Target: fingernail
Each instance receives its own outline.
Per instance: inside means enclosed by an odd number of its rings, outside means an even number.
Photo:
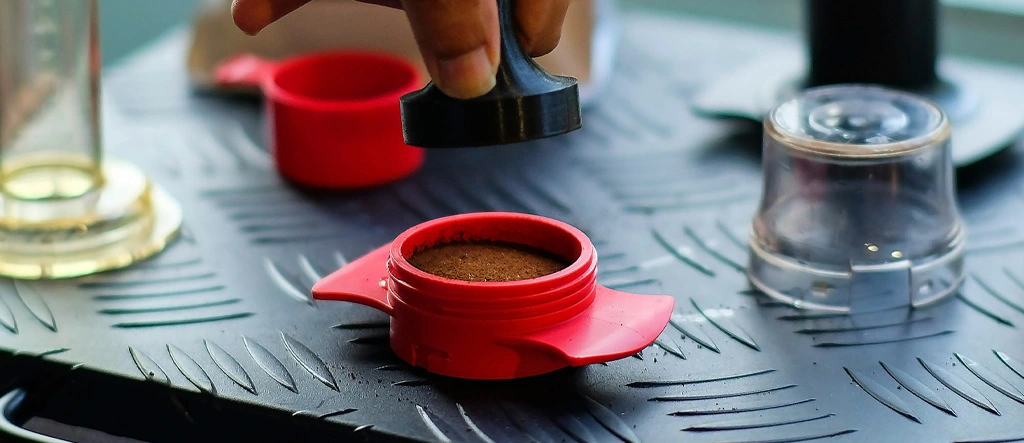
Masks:
[[[259,1],[247,3],[247,9],[243,11],[236,9],[238,2],[234,2],[232,13],[236,26],[246,34],[252,36],[256,35],[272,22],[273,18],[273,7],[270,1]]]
[[[259,34],[259,32],[263,29],[260,27],[245,27],[239,26],[239,29],[243,31],[247,36],[253,37]]]
[[[485,46],[481,47],[451,59],[441,59],[437,61],[438,78],[434,79],[437,86],[448,95],[455,98],[464,99],[474,98],[486,94],[496,86],[496,77],[497,65],[493,63],[488,55]]]

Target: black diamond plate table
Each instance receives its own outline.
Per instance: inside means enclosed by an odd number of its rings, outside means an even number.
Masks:
[[[0,401],[5,416],[17,425],[34,415],[150,441],[349,441],[533,442],[748,441],[1010,441],[1024,437],[1024,241],[1021,149],[1015,147],[959,172],[960,201],[970,228],[969,280],[959,295],[927,310],[870,309],[842,315],[793,310],[751,292],[743,276],[747,227],[759,194],[759,126],[701,119],[690,112],[690,97],[702,85],[765,51],[800,44],[791,37],[640,14],[626,16],[618,66],[609,88],[585,116],[585,128],[568,136],[505,148],[432,152],[423,172],[394,186],[356,194],[309,193],[286,185],[275,174],[263,145],[258,102],[193,94],[183,68],[187,34],[173,34],[107,73],[105,118],[108,151],[142,165],[183,202],[187,222],[183,237],[161,257],[128,270],[64,282],[0,282],[0,386],[7,394]],[[451,380],[416,371],[396,359],[388,350],[386,317],[371,309],[343,303],[314,303],[308,293],[313,282],[417,223],[449,214],[491,210],[535,213],[570,222],[590,234],[602,255],[601,285],[643,293],[667,293],[678,299],[676,315],[654,346],[631,358],[524,380],[490,383]],[[5,423],[0,429],[11,440],[35,438]]]

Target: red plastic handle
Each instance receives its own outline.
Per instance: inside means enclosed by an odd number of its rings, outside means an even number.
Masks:
[[[390,243],[371,252],[364,257],[349,264],[340,270],[324,278],[312,288],[313,297],[318,300],[345,301],[364,305],[381,311],[391,316],[394,310],[388,299],[387,281],[388,277],[387,264],[390,253]]]
[[[270,76],[278,66],[277,62],[259,57],[254,55],[240,55],[229,59],[220,64],[215,71],[214,78],[218,85],[224,87],[238,86],[259,87]]]
[[[570,366],[579,366],[615,360],[633,355],[650,345],[663,331],[674,309],[674,298],[667,296],[653,296],[629,294],[598,286],[597,296],[590,312],[553,328],[541,331],[515,341],[512,345],[542,350],[563,357]]]

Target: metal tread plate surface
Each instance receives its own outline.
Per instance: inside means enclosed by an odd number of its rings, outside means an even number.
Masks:
[[[626,17],[618,65],[608,90],[587,114],[583,131],[525,146],[432,152],[422,173],[392,186],[356,194],[311,193],[288,186],[276,176],[262,142],[260,109],[257,103],[193,94],[186,82],[183,58],[187,34],[174,34],[107,73],[105,119],[108,151],[141,165],[183,202],[187,221],[183,237],[159,258],[126,271],[55,283],[0,282],[0,347],[9,352],[164,389],[212,396],[225,403],[312,418],[337,427],[337,434],[436,441],[628,441],[980,441],[1023,438],[1024,402],[1024,230],[1015,216],[1022,210],[1021,153],[1017,147],[960,173],[960,199],[970,230],[969,281],[958,296],[929,309],[864,311],[841,315],[796,311],[751,292],[743,276],[747,227],[759,194],[758,126],[701,119],[691,113],[689,100],[702,83],[742,64],[765,49],[796,44],[790,37],[635,13]],[[573,223],[592,237],[601,255],[600,283],[640,293],[668,293],[677,299],[676,316],[655,344],[634,357],[524,380],[495,383],[468,382],[432,376],[402,364],[387,348],[387,318],[375,310],[343,303],[313,303],[308,294],[314,281],[417,223],[453,213],[493,210],[536,213]]]

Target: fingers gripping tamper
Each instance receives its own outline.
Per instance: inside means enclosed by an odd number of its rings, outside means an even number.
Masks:
[[[518,41],[512,5],[514,0],[498,0],[501,42],[501,59],[495,87],[484,96],[466,100],[449,97],[432,83],[421,90],[402,97],[402,115],[405,140],[409,145],[428,148],[476,147],[517,143],[559,135],[577,130],[582,126],[578,82],[575,78],[552,75],[539,66],[524,50]]]
[[[181,210],[177,203],[133,165],[102,157],[99,115],[99,59],[96,0],[11,0],[0,2],[0,275],[26,279],[74,277],[125,266],[161,251],[180,228]]]
[[[748,272],[751,283],[766,294],[799,307],[840,311],[907,305],[920,306],[954,293],[963,281],[964,226],[955,201],[949,118],[935,104],[910,94],[877,87],[839,85],[812,89],[776,108],[766,119],[763,153],[764,183],[762,199],[754,220],[750,242],[751,256]]]

